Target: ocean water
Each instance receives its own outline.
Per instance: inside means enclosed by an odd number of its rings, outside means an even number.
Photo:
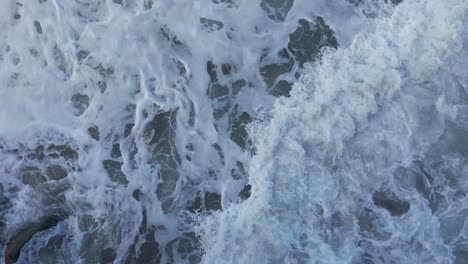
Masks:
[[[172,0],[3,0],[0,4],[0,263],[329,263],[468,263],[468,22],[468,1],[464,0]]]

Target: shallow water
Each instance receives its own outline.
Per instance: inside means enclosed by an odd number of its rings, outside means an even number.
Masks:
[[[361,0],[260,0],[256,1],[228,0],[131,0],[15,1],[5,0],[0,6],[0,158],[0,257],[10,263],[197,263],[467,263],[468,171],[468,72],[468,3],[464,0],[371,1]]]

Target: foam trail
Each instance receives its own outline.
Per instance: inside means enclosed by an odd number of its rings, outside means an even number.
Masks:
[[[278,99],[267,120],[253,125],[251,131],[257,150],[250,164],[249,174],[252,185],[252,197],[244,203],[231,206],[226,210],[204,220],[199,229],[205,250],[204,263],[350,263],[359,260],[365,251],[377,251],[383,263],[420,263],[427,261],[434,263],[449,263],[453,260],[452,249],[441,239],[438,221],[426,204],[413,193],[405,192],[394,183],[392,176],[397,168],[409,166],[415,157],[423,157],[431,144],[437,142],[445,129],[444,120],[453,118],[452,102],[443,101],[455,90],[455,86],[440,86],[440,79],[463,78],[453,76],[452,62],[462,50],[466,36],[463,25],[467,23],[468,2],[461,0],[439,1],[406,1],[394,10],[391,16],[377,20],[375,32],[359,34],[348,48],[326,53],[320,65],[308,65],[300,82],[295,84],[290,98]],[[390,187],[396,193],[412,201],[410,213],[399,219],[379,211],[370,204],[372,193],[382,187]],[[363,240],[367,231],[374,241],[368,247]],[[365,220],[377,215],[375,219]]]

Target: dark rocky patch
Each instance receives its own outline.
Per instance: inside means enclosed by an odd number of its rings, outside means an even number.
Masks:
[[[0,184],[0,212],[3,212],[11,208],[12,204],[11,202],[4,194],[5,191],[3,185]],[[1,220],[1,216],[0,218]]]
[[[143,220],[140,226],[139,235],[135,236],[134,241],[130,248],[125,261],[123,263],[129,264],[150,263],[158,264],[162,262],[161,261],[162,256],[160,246],[156,239],[156,231],[157,227],[153,226],[148,226],[146,213],[147,212],[143,211]],[[141,244],[139,244],[139,240],[143,240]]]
[[[44,146],[37,146],[34,150],[26,155],[28,159],[39,160],[45,159]]]
[[[222,73],[225,75],[230,75],[232,70],[233,70],[233,68],[230,64],[226,63],[224,64],[222,64],[221,67]]]
[[[284,96],[288,97],[292,87],[292,82],[280,78],[284,74],[290,74],[296,63],[300,68],[307,62],[313,62],[321,57],[321,48],[328,47],[337,48],[338,46],[333,30],[327,25],[321,17],[317,17],[314,21],[309,21],[305,19],[299,19],[298,26],[295,31],[289,34],[289,38],[288,47],[280,50],[276,54],[280,61],[278,62],[261,66],[259,70],[270,94],[276,97]],[[262,61],[269,54],[269,50],[265,50],[260,59]],[[297,78],[300,78],[300,72],[297,72],[293,75]]]
[[[172,203],[169,196],[172,194],[176,186],[179,176],[178,168],[181,162],[179,154],[175,144],[175,134],[177,110],[166,112],[161,112],[155,115],[151,121],[145,126],[143,134],[144,139],[152,154],[151,163],[160,165],[158,175],[162,182],[157,185],[156,192],[158,199],[163,200],[163,210],[168,211]]]
[[[80,50],[76,55],[79,62],[80,62],[84,59],[89,56],[90,52],[86,50]]]
[[[213,117],[217,120],[221,119],[226,113],[228,113],[231,107],[231,103],[229,95],[230,93],[230,85],[226,85],[218,83],[218,75],[219,67],[208,60],[207,65],[207,72],[210,78],[210,82],[207,90],[207,94],[209,98],[213,100]],[[234,70],[235,72],[235,67],[231,66],[232,65],[226,63],[221,65],[221,72],[225,75],[230,75]],[[242,85],[242,82],[237,84],[238,85]],[[240,90],[241,86],[236,89]]]
[[[232,168],[231,171],[231,176],[232,178],[237,180],[240,179],[241,179],[241,175],[240,174],[236,169]]]
[[[82,115],[87,108],[89,107],[90,101],[89,96],[84,94],[82,94],[76,93],[78,94],[74,94],[71,98],[72,107],[75,109],[75,114],[78,116]]]
[[[228,95],[229,93],[229,88],[225,85],[221,85],[216,83],[211,85],[210,86],[208,90],[209,97],[212,99],[215,99],[223,97]]]
[[[182,47],[184,46],[182,42],[179,40],[178,40],[176,36],[172,34],[167,26],[162,26],[164,27],[161,27],[160,31],[163,37],[170,42],[173,47]]]
[[[366,1],[364,0],[346,0],[349,2],[355,5],[356,6],[358,6],[364,3]],[[390,0],[391,3],[395,5],[397,5],[404,1],[402,0]],[[389,0],[385,0],[386,4]]]
[[[99,141],[100,137],[99,127],[97,126],[93,126],[88,128],[88,133],[90,136],[92,138],[97,141]]]
[[[206,192],[204,196],[205,208],[208,211],[214,210],[214,211],[218,210],[222,210],[221,199],[221,194],[215,193]]]
[[[136,263],[138,263],[159,264],[161,261],[161,255],[159,245],[159,243],[155,241],[146,241],[140,246],[136,259]]]
[[[294,64],[294,60],[290,59],[288,62],[271,64],[263,66],[260,69],[260,73],[268,87],[273,87],[274,84],[277,78],[283,74],[288,73],[292,70]]]
[[[74,160],[78,159],[79,156],[77,151],[66,145],[58,145],[52,144],[47,147],[48,156],[54,158],[63,158],[67,160]]]
[[[232,4],[232,0],[211,0],[212,3],[217,4],[221,4],[223,3],[228,4]]]
[[[241,80],[237,80],[232,84],[233,94],[236,95],[240,92],[241,89],[247,85],[247,82],[243,79],[239,79]]]
[[[289,97],[290,93],[290,92],[292,89],[293,84],[289,82],[284,80],[280,80],[270,91],[269,89],[269,94],[270,94],[276,97],[284,96],[285,97]]]
[[[116,161],[110,160],[104,160],[102,163],[104,168],[106,171],[110,179],[114,182],[126,185],[128,184],[128,181],[125,174],[122,172],[121,168],[123,164],[124,163]]]
[[[171,264],[176,263],[174,257],[174,253],[176,252],[180,255],[183,260],[187,260],[191,264],[195,264],[200,262],[202,254],[201,244],[197,236],[192,232],[186,232],[182,236],[171,241],[165,246],[165,251],[167,255],[167,262],[165,263]]]
[[[102,77],[108,77],[115,73],[115,69],[111,66],[107,67],[107,68],[102,65],[103,64],[98,64],[98,65],[94,67],[94,70],[98,72]]]
[[[5,264],[13,264],[19,259],[22,248],[38,233],[46,230],[56,226],[63,218],[52,215],[44,217],[36,222],[29,223],[25,225],[22,229],[15,233],[9,240],[6,246],[5,255]]]
[[[384,190],[386,191],[377,191],[373,194],[372,199],[375,205],[379,207],[383,208],[390,212],[392,216],[401,216],[409,211],[410,207],[409,203],[400,199],[396,194],[388,190]]]
[[[218,106],[214,108],[213,115],[213,117],[217,120],[221,119],[229,110],[231,107],[230,101],[228,100],[224,100],[224,104],[218,105]],[[226,99],[226,97],[223,98]]]
[[[247,173],[242,162],[240,161],[236,161],[236,168],[231,169],[231,175],[233,179],[238,180],[247,176]]]
[[[153,6],[153,0],[144,0],[144,6],[145,10],[148,10],[152,8]]]
[[[203,17],[200,18],[200,22],[208,31],[209,32],[218,31],[222,29],[223,29],[224,25],[221,21],[210,19]]]
[[[130,135],[133,128],[135,124],[133,123],[128,123],[130,124],[126,124],[124,130],[124,136],[125,138],[129,136]]]
[[[132,192],[132,196],[136,201],[140,201],[143,194],[141,190],[137,189]]]
[[[36,19],[34,22],[34,24],[36,31],[38,34],[42,34],[43,33],[42,28],[40,22],[39,23]]]
[[[37,259],[37,263],[56,263],[58,258],[60,255],[60,246],[68,242],[67,239],[66,235],[62,234],[58,234],[53,236],[48,240],[46,245],[38,250]]]
[[[107,83],[104,81],[101,80],[97,82],[97,86],[98,86],[100,92],[103,93],[107,90]]]
[[[114,263],[114,261],[117,255],[115,250],[113,248],[109,247],[107,248],[105,248],[101,253],[100,258],[100,262],[101,264]]]
[[[38,52],[36,49],[32,48],[29,50],[29,52],[33,57],[37,57],[39,53]]]
[[[455,260],[454,264],[466,264],[468,260],[468,249],[458,249],[454,251],[453,255],[455,256]]]
[[[22,170],[21,175],[21,179],[24,184],[29,185],[34,188],[48,181],[47,180],[42,174],[42,172],[39,168],[35,167],[24,167]]]
[[[260,2],[260,6],[270,19],[276,22],[283,22],[287,16],[288,13],[292,7],[294,3],[294,0],[263,0]]]
[[[120,148],[120,144],[118,143],[116,143],[112,145],[111,153],[111,157],[114,158],[120,158],[122,155]]]
[[[291,57],[287,49],[285,48],[284,48],[277,53],[277,54],[280,58],[289,60]]]
[[[197,194],[197,196],[195,198],[187,208],[190,212],[195,213],[202,212],[204,208],[202,199],[200,195],[201,194]]]
[[[187,208],[190,212],[195,213],[199,213],[207,211],[207,212],[212,211],[222,210],[221,199],[221,194],[216,193],[206,192],[202,195],[199,191],[195,197],[193,201],[190,202],[188,207]]]
[[[210,78],[210,80],[213,84],[214,83],[218,81],[217,76],[217,67],[212,61],[208,61],[207,64],[207,72]]]
[[[179,75],[184,77],[184,78],[188,79],[189,76],[187,76],[187,70],[184,64],[179,60],[173,59],[173,61],[177,67],[178,71],[179,71]]]
[[[356,6],[357,6],[363,3],[365,1],[363,0],[346,0],[349,2],[355,5]]]
[[[214,145],[213,143],[213,149],[214,147],[217,151],[218,152],[218,156],[220,157],[221,164],[225,165],[223,164],[225,164],[225,160],[224,157],[225,159],[221,146],[220,148],[219,144],[215,143]]]
[[[52,180],[58,181],[68,176],[67,170],[63,167],[59,165],[51,165],[47,167],[46,172],[47,176]]]
[[[321,17],[317,17],[313,22],[301,18],[298,22],[299,24],[297,28],[293,33],[289,34],[289,38],[288,49],[295,58],[301,67],[305,62],[316,60],[320,55],[320,50],[324,47],[331,47],[336,49],[339,46],[332,29],[327,25]]]
[[[96,229],[92,230],[87,231],[89,232],[84,233],[79,251],[80,251],[80,257],[84,263],[99,263],[99,261],[102,257],[102,252],[107,243],[108,243],[106,237],[100,229]]]
[[[233,141],[240,147],[245,151],[250,144],[251,146],[251,141],[249,137],[248,133],[246,129],[246,125],[253,121],[248,113],[244,112],[239,115],[238,110],[237,104],[230,116],[229,121],[231,132],[230,137],[232,141]]]
[[[242,200],[244,200],[248,199],[251,195],[251,186],[250,184],[246,184],[243,189],[242,189],[238,195]]]

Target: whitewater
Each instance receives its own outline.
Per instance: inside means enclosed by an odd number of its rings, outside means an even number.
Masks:
[[[407,0],[401,1],[331,0],[140,0],[49,0],[21,1],[5,0],[0,3],[0,253],[2,263],[402,263],[468,263],[468,0]]]

